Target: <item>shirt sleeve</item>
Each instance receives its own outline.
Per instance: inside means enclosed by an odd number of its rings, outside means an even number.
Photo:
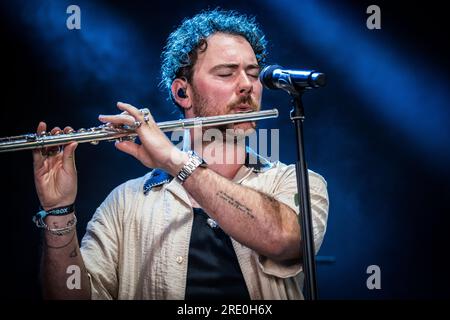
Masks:
[[[87,229],[82,241],[80,249],[87,272],[90,280],[91,288],[91,298],[95,300],[100,299],[104,300],[117,299],[118,285],[118,278],[117,274],[118,262],[118,255],[120,227],[120,221],[119,217],[123,209],[121,198],[120,186],[109,195],[96,211],[93,217],[87,226]]]
[[[320,175],[309,169],[308,173],[310,189],[311,212],[312,216],[315,253],[317,254],[323,241],[326,229],[327,223],[329,204],[327,189],[327,185],[325,179]],[[273,181],[273,188],[270,193],[275,199],[285,204],[295,211],[298,216],[299,213],[299,198],[297,194],[296,174],[294,165],[286,166],[282,165]],[[302,264],[298,259],[286,261],[276,261],[262,255],[258,255],[258,263],[264,273],[276,276],[282,278],[292,277],[298,275],[302,270]]]

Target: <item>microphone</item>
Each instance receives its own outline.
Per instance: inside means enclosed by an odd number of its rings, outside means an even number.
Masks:
[[[305,89],[311,89],[325,86],[326,82],[326,78],[325,74],[317,72],[314,70],[288,70],[278,65],[268,65],[260,73],[259,78],[264,86],[269,89],[282,89],[291,94],[299,93]]]

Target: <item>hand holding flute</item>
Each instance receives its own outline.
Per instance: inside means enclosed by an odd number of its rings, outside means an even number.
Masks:
[[[175,147],[155,123],[150,113],[145,114],[129,104],[117,103],[119,109],[126,112],[117,115],[99,116],[99,120],[117,127],[124,126],[135,127],[135,132],[139,137],[142,144],[137,144],[131,141],[116,142],[117,149],[133,156],[149,168],[161,168],[173,175],[177,173],[188,156]],[[78,144],[77,142],[71,142],[63,147],[61,152],[55,152],[55,147],[33,150],[35,184],[40,202],[44,210],[59,207],[67,206],[75,202],[77,191],[77,176],[75,162],[75,150]],[[42,121],[37,128],[37,134],[46,131],[46,124]],[[56,127],[50,131],[51,136],[61,133],[61,128]],[[69,133],[74,130],[67,126],[62,133]],[[136,123],[145,124],[137,127]],[[53,217],[59,219],[61,217]]]
[[[72,204],[75,200],[77,192],[77,177],[74,156],[75,150],[78,144],[76,141],[68,144],[64,147],[62,152],[55,152],[55,149],[60,147],[54,147],[43,149],[33,149],[33,163],[35,184],[38,196],[42,207],[46,210],[53,208],[65,206]],[[38,133],[46,131],[46,123],[40,122],[37,129]],[[51,130],[51,134],[57,134],[61,132],[60,128],[56,127]],[[66,127],[63,133],[68,133],[74,129]]]
[[[150,168],[160,168],[175,177],[188,158],[187,154],[178,149],[167,137],[160,129],[154,120],[149,111],[143,112],[129,104],[118,102],[116,107],[125,112],[119,115],[103,116],[99,116],[99,120],[105,123],[109,123],[115,126],[126,126],[133,127],[142,144],[137,144],[132,141],[120,141],[115,144],[117,148],[121,151],[131,155],[141,162],[144,165]]]
[[[46,212],[52,209],[70,208],[65,215],[47,215],[41,219],[42,223],[39,227],[45,227],[42,277],[43,279],[44,297],[66,297],[72,299],[88,299],[91,295],[89,281],[80,250],[75,228],[76,222],[74,207],[77,191],[77,174],[75,164],[75,150],[79,142],[88,142],[95,143],[104,140],[116,140],[116,148],[133,156],[148,167],[162,169],[173,176],[177,175],[189,158],[188,154],[178,149],[162,132],[189,129],[199,126],[221,126],[234,123],[252,123],[257,120],[276,117],[278,113],[276,109],[256,112],[237,112],[216,116],[155,123],[149,111],[138,109],[128,104],[118,103],[118,108],[125,112],[117,115],[99,116],[99,120],[108,124],[86,130],[82,129],[75,131],[69,127],[62,129],[56,127],[46,134],[46,124],[42,122],[38,124],[37,133],[0,139],[0,152],[33,149],[34,175],[37,192],[41,205]],[[81,266],[81,290],[68,290],[66,286],[67,268],[73,265]],[[128,139],[138,136],[141,144],[137,144]]]
[[[74,158],[74,151],[78,143],[85,142],[97,143],[103,140],[115,140],[118,149],[133,156],[142,162],[147,167],[164,169],[171,174],[175,174],[181,163],[185,162],[185,155],[172,144],[162,132],[173,131],[193,128],[199,126],[220,126],[233,123],[250,122],[264,119],[277,117],[279,113],[276,109],[252,112],[228,114],[209,117],[193,118],[155,123],[147,109],[140,110],[128,104],[118,103],[118,108],[125,112],[121,114],[108,116],[100,116],[99,120],[107,124],[86,130],[82,129],[75,131],[68,126],[62,131],[57,127],[51,130],[50,134],[45,134],[46,124],[42,122],[38,125],[37,134],[0,138],[0,152],[6,152],[32,149],[34,158],[35,180],[39,198],[44,209],[60,205],[65,205],[76,198],[76,172]],[[143,144],[139,145],[127,140],[134,139],[137,135]],[[65,145],[63,152],[55,152],[55,146],[58,151],[61,145]]]

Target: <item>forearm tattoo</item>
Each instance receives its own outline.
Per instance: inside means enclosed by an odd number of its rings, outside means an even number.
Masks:
[[[70,254],[69,257],[73,258],[78,256],[77,249],[79,248],[77,247],[76,246]]]
[[[242,204],[238,201],[234,199],[229,195],[222,191],[218,191],[216,195],[230,205],[234,207],[247,215],[252,218],[255,218],[253,214],[251,209]]]
[[[59,246],[52,246],[48,245],[47,241],[46,240],[44,236],[44,244],[47,248],[54,249],[61,249],[67,247],[74,239],[76,235],[76,232],[74,232],[71,238],[66,244]]]

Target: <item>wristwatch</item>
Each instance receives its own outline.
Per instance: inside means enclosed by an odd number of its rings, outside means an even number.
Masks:
[[[196,168],[200,166],[202,167],[206,167],[207,163],[195,152],[191,150],[187,152],[189,156],[189,158],[187,162],[180,171],[177,176],[177,177],[180,181],[182,185],[183,184],[187,178],[191,175]]]

